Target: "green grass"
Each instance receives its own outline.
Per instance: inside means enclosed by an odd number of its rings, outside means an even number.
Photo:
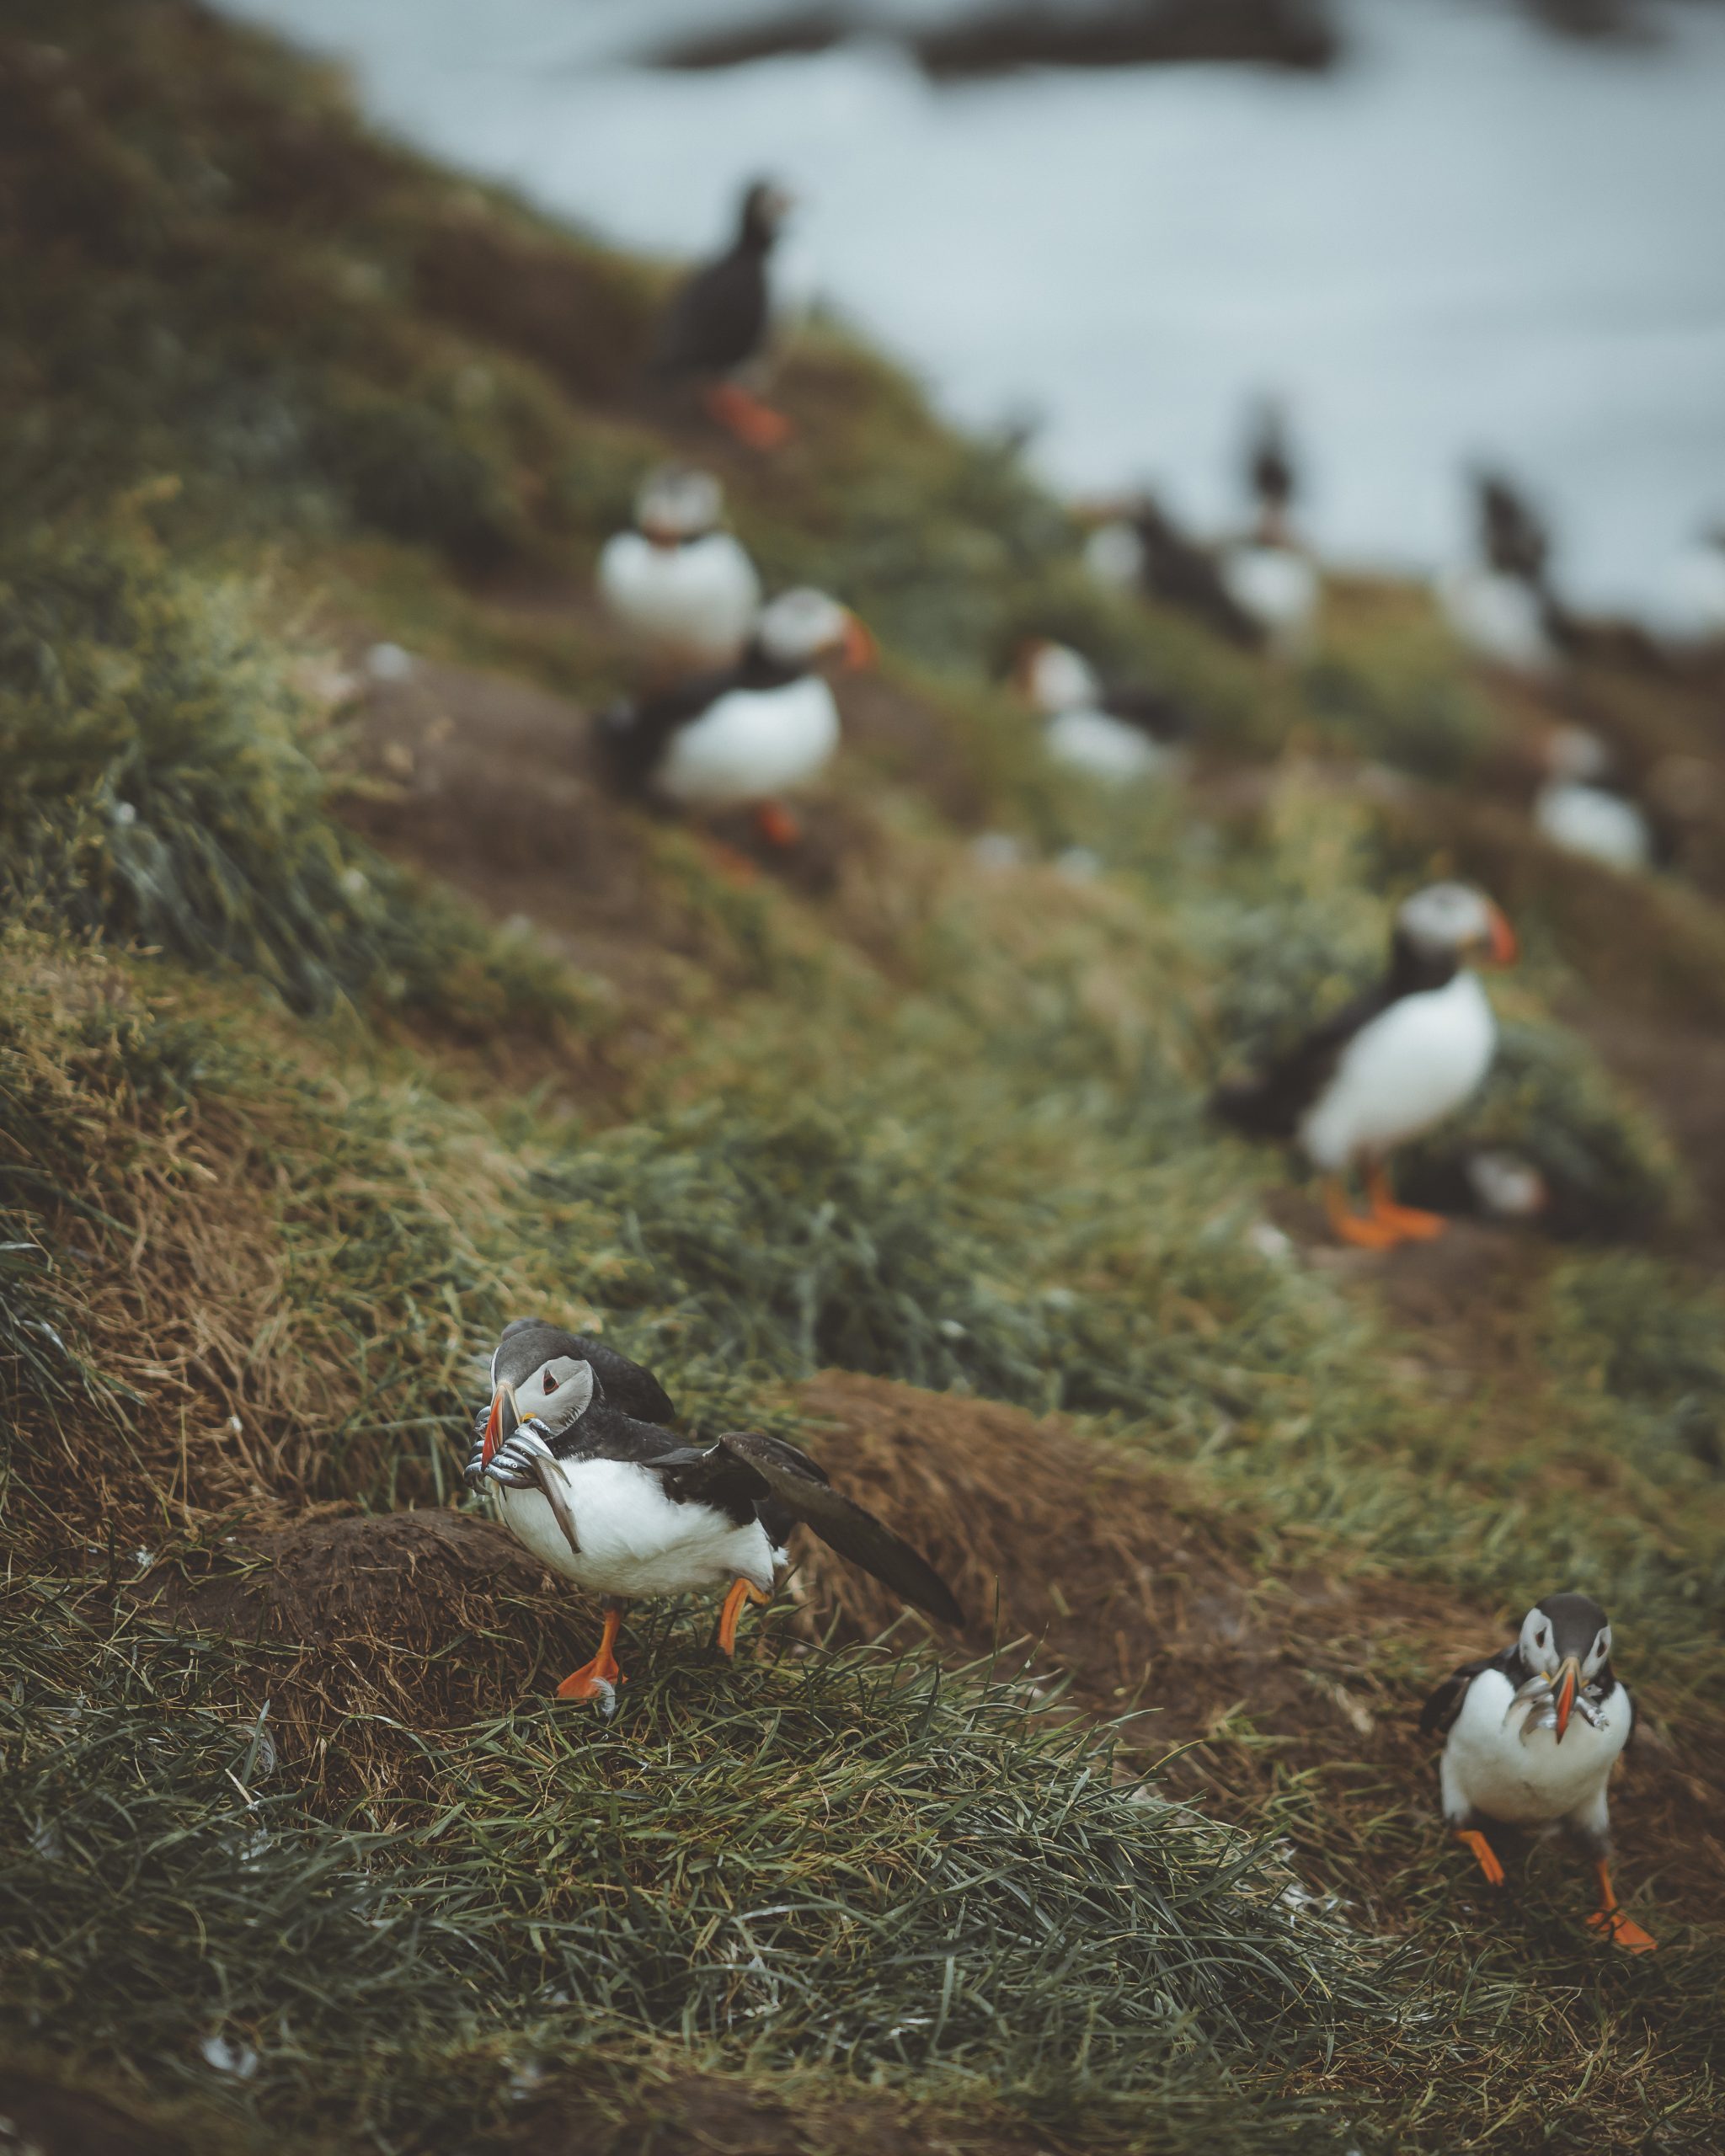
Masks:
[[[644,1612],[616,1724],[499,1695],[478,1721],[334,1722],[349,1779],[291,1743],[259,1771],[261,1701],[305,1680],[291,1648],[173,1636],[127,1600],[137,1549],[195,1569],[258,1517],[457,1502],[475,1348],[524,1310],[598,1326],[661,1371],[696,1432],[756,1420],[798,1434],[794,1382],[825,1364],[1076,1416],[1096,1447],[1151,1459],[1289,1595],[1316,1571],[1379,1598],[1466,1604],[1466,1637],[1362,1647],[1401,1714],[1441,1665],[1556,1583],[1605,1593],[1634,1680],[1701,1788],[1717,1790],[1725,1307],[1697,1261],[1696,1171],[1562,1016],[1601,995],[1706,1026],[1722,917],[1702,882],[1618,889],[1542,854],[1494,785],[1529,717],[1463,668],[1416,594],[1348,587],[1304,664],[1259,663],[1085,579],[1071,523],[1003,444],[961,439],[836,324],[814,324],[785,365],[798,446],[728,474],[740,528],[772,579],[830,581],[889,638],[889,671],[969,805],[951,828],[902,749],[843,766],[857,861],[826,898],[725,883],[685,838],[617,819],[687,948],[657,1031],[620,1024],[614,1000],[359,841],[341,821],[348,744],[302,686],[328,615],[589,696],[621,679],[622,652],[583,618],[533,627],[494,603],[500,574],[579,580],[641,468],[669,446],[632,372],[662,275],[367,136],[318,72],[196,13],[79,3],[0,54],[0,168],[26,241],[10,261],[0,372],[26,416],[0,447],[0,1417],[12,1438],[2,1513],[16,1600],[0,1706],[0,1978],[36,2070],[83,2073],[208,2150],[520,2146],[548,2105],[598,2148],[633,2148],[699,2071],[849,2149],[889,2129],[970,2149],[1453,2148],[1716,2146],[1719,1936],[1683,1817],[1625,1818],[1667,1950],[1649,1965],[1603,1961],[1554,1859],[1493,1919],[1440,1855],[1424,1759],[1340,1750],[1295,1773],[1244,1699],[1214,1747],[1259,1768],[1242,1833],[1121,1779],[1144,1742],[915,1651],[824,1648],[775,1615],[763,1658],[718,1668],[681,1610]],[[1210,1082],[1350,990],[1377,962],[1395,897],[1460,865],[1514,902],[1528,959],[1495,985],[1505,1053],[1475,1110],[1407,1164],[1411,1186],[1452,1196],[1470,1146],[1513,1145],[1545,1171],[1557,1227],[1429,1324],[1263,1233],[1288,1169],[1205,1121]],[[1193,702],[1210,772],[1178,798],[1050,782],[998,670],[1023,634],[1061,634]],[[1632,723],[1699,744],[1678,689],[1607,685]],[[525,1671],[544,1615],[512,1604],[470,1649]],[[1019,834],[1026,862],[989,869],[968,848],[979,821]],[[536,1091],[473,1048],[528,1034]],[[1343,1897],[1327,1915],[1278,1901],[1291,1877]],[[1413,793],[1354,783],[1362,760],[1416,775]],[[602,1032],[611,1082],[582,1082]]]

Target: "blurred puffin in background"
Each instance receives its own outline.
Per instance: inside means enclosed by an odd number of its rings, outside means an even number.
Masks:
[[[1092,575],[1113,589],[1133,592],[1195,616],[1226,640],[1250,649],[1263,644],[1264,633],[1257,620],[1235,599],[1210,552],[1182,532],[1162,505],[1149,492],[1142,490],[1103,511],[1081,509],[1078,514],[1093,522],[1084,547],[1084,561]]]
[[[648,475],[637,496],[634,525],[606,542],[597,563],[597,587],[613,618],[660,665],[681,671],[721,667],[735,659],[747,640],[761,604],[760,580],[747,553],[734,536],[722,528],[723,494],[718,481],[704,472],[666,466]]]
[[[1660,617],[1667,641],[1680,648],[1706,648],[1725,643],[1725,523],[1701,533],[1676,559],[1667,575]]]
[[[710,414],[748,447],[771,451],[787,439],[792,429],[787,418],[763,403],[737,378],[764,354],[771,315],[767,263],[773,244],[793,202],[788,194],[769,180],[756,180],[745,191],[735,237],[725,253],[694,271],[673,295],[663,316],[649,369],[660,379],[696,385]]]
[[[1466,1104],[1490,1070],[1497,1043],[1496,1019],[1471,964],[1509,964],[1517,955],[1514,933],[1497,905],[1468,885],[1444,882],[1426,887],[1405,901],[1397,912],[1386,971],[1379,983],[1316,1027],[1259,1076],[1220,1087],[1212,1098],[1213,1112],[1246,1134],[1296,1140],[1324,1178],[1325,1205],[1333,1233],[1349,1245],[1380,1250],[1438,1235],[1447,1225],[1442,1216],[1397,1205],[1389,1187],[1385,1161],[1394,1149],[1423,1134]],[[1350,1209],[1344,1178],[1355,1168],[1364,1170],[1370,1209],[1362,1216]]]
[[[1550,775],[1538,790],[1532,806],[1532,821],[1542,835],[1561,848],[1628,874],[1652,866],[1655,854],[1655,833],[1648,814],[1630,796],[1606,783],[1611,771],[1611,753],[1598,735],[1582,727],[1558,728],[1547,744],[1545,760]]]
[[[620,787],[674,808],[700,813],[752,807],[761,835],[776,847],[795,844],[799,828],[779,797],[808,784],[824,771],[838,747],[841,720],[833,692],[818,668],[831,658],[854,667],[872,664],[875,646],[860,621],[838,601],[811,588],[797,588],[776,596],[761,609],[750,640],[734,665],[606,712],[598,720],[598,742]]]
[[[1296,651],[1308,640],[1317,615],[1322,582],[1311,558],[1294,536],[1289,515],[1297,487],[1297,475],[1284,414],[1274,402],[1266,402],[1260,408],[1248,445],[1246,476],[1258,510],[1252,535],[1224,548],[1219,560],[1222,579],[1231,598],[1259,626],[1274,649],[1284,655]]]
[[[1446,573],[1437,586],[1441,606],[1456,635],[1476,655],[1495,665],[1528,674],[1548,673],[1557,662],[1557,646],[1552,632],[1555,610],[1547,582],[1551,544],[1545,523],[1510,482],[1500,473],[1483,469],[1474,475],[1477,562]]]
[[[1657,1943],[1620,1908],[1610,1875],[1609,1777],[1631,1737],[1634,1716],[1629,1694],[1612,1671],[1612,1630],[1603,1606],[1587,1594],[1548,1593],[1525,1615],[1517,1640],[1498,1654],[1461,1665],[1428,1697],[1420,1718],[1422,1734],[1445,1733],[1439,1781],[1445,1822],[1473,1855],[1489,1886],[1503,1885],[1505,1870],[1484,1829],[1493,1823],[1536,1832],[1566,1828],[1594,1859],[1602,1900],[1588,1921],[1628,1952],[1653,1951]]]
[[[1183,744],[1191,730],[1189,718],[1172,699],[1150,688],[1105,689],[1088,661],[1070,646],[1039,639],[1025,646],[1014,675],[1020,691],[1045,717],[1044,746],[1052,760],[1098,781],[1119,783],[1151,776],[1171,776],[1184,766]]]
[[[603,1633],[595,1657],[558,1685],[559,1699],[592,1701],[611,1715],[623,1675],[614,1654],[624,1600],[727,1587],[716,1641],[728,1657],[734,1653],[738,1620],[746,1601],[766,1602],[787,1559],[786,1545],[797,1522],[942,1623],[959,1625],[964,1614],[948,1587],[924,1558],[876,1518],[833,1487],[824,1470],[794,1446],[761,1433],[729,1433],[707,1446],[693,1445],[666,1428],[676,1409],[653,1374],[594,1338],[527,1318],[505,1327],[491,1357],[489,1405],[478,1416],[464,1479],[494,1497],[505,1527],[549,1570],[604,1598]]]

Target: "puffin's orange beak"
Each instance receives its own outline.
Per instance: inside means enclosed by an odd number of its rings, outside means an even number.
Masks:
[[[879,654],[876,641],[865,625],[853,614],[847,617],[841,645],[842,656],[846,665],[854,669],[871,669],[875,664]]]
[[[482,1447],[481,1466],[488,1465],[499,1445],[511,1434],[521,1420],[515,1402],[513,1385],[504,1380],[496,1386],[487,1422]]]
[[[1569,1722],[1579,1684],[1579,1665],[1574,1656],[1566,1658],[1561,1666],[1555,1703],[1557,1722],[1556,1742],[1562,1742]]]
[[[1489,960],[1493,965],[1508,966],[1515,963],[1519,954],[1519,945],[1514,931],[1507,918],[1496,905],[1489,907]]]

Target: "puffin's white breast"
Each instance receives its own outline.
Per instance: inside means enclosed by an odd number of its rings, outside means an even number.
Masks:
[[[1334,1074],[1300,1124],[1300,1139],[1308,1155],[1318,1167],[1336,1171],[1359,1156],[1381,1155],[1433,1126],[1463,1105],[1480,1085],[1490,1065],[1496,1043],[1496,1025],[1488,1001],[1474,974],[1463,969],[1440,990],[1402,996],[1362,1027],[1341,1053]]]
[[[1098,779],[1119,782],[1170,771],[1175,755],[1140,728],[1097,709],[1074,709],[1060,713],[1049,722],[1044,738],[1048,753],[1055,761]]]
[[[1535,798],[1533,813],[1535,825],[1546,837],[1565,850],[1626,872],[1647,867],[1652,857],[1651,834],[1646,819],[1634,803],[1606,790],[1575,782],[1554,781],[1543,787]]]
[[[1480,656],[1502,665],[1535,674],[1552,667],[1556,655],[1543,622],[1541,603],[1534,591],[1519,579],[1479,570],[1459,570],[1443,579],[1438,590],[1445,612],[1458,636]]]
[[[1220,573],[1226,588],[1236,604],[1285,648],[1296,645],[1312,622],[1319,601],[1320,581],[1312,563],[1291,547],[1247,543],[1229,547],[1220,558]]]
[[[818,775],[836,750],[840,736],[839,715],[830,689],[820,676],[809,674],[777,688],[731,690],[674,734],[654,776],[654,789],[681,806],[719,807],[759,801],[808,782]]]
[[[1516,1689],[1502,1672],[1488,1668],[1473,1679],[1446,1741],[1442,1763],[1445,1806],[1452,1813],[1468,1805],[1487,1817],[1519,1826],[1543,1825],[1564,1817],[1596,1800],[1628,1738],[1632,1718],[1627,1695],[1621,1685],[1615,1686],[1599,1710],[1605,1726],[1598,1729],[1573,1715],[1560,1745],[1551,1729],[1537,1730],[1524,1742],[1520,1731],[1530,1709],[1525,1702],[1504,1718]]]
[[[601,552],[596,576],[601,594],[618,622],[642,642],[700,664],[723,664],[740,652],[753,626],[761,600],[758,577],[745,550],[730,534],[714,531],[683,546],[659,547],[636,531],[613,536]]]
[[[745,1577],[766,1591],[773,1584],[773,1556],[766,1530],[752,1519],[740,1527],[708,1505],[673,1502],[657,1475],[636,1463],[601,1459],[548,1464],[561,1476],[582,1549],[574,1553],[541,1489],[499,1490],[500,1511],[505,1524],[541,1562],[592,1592],[627,1597],[662,1595],[699,1589]]]

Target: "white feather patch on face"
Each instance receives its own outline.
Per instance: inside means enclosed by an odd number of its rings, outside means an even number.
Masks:
[[[595,1374],[587,1362],[566,1356],[551,1358],[515,1390],[515,1404],[522,1421],[537,1418],[554,1435],[570,1426],[585,1410],[595,1396]]]

